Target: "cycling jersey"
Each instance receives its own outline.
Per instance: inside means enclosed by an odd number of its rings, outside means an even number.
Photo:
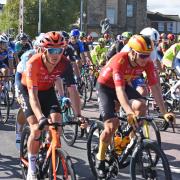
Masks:
[[[93,63],[94,64],[96,65],[98,62],[103,61],[104,61],[105,55],[107,51],[107,48],[105,47],[101,47],[100,45],[96,45],[94,49],[91,51],[91,55]]]
[[[143,71],[145,71],[147,75],[148,82],[150,86],[155,84],[157,83],[157,79],[153,62],[151,60],[147,60],[146,59],[147,63],[145,67],[138,66],[136,67],[132,67],[129,62],[128,57],[128,53],[126,52],[122,52],[118,53],[110,59],[110,61],[105,65],[100,73],[98,80],[99,83],[111,88],[114,88],[118,86],[124,86],[129,82],[130,82],[141,75]]]
[[[117,53],[121,51],[121,50],[124,46],[124,45],[122,41],[116,41],[116,42],[112,44],[108,52],[107,53],[107,58],[109,59]]]
[[[18,42],[16,42],[15,46],[15,50],[18,54],[19,59],[23,53],[31,49],[32,49],[32,47],[30,43],[26,43],[24,46],[19,40]]]
[[[31,57],[29,61],[26,64],[25,70],[22,72],[22,76],[21,83],[29,89],[33,88],[37,88],[40,91],[44,91],[50,89],[54,84],[54,83],[58,77],[64,73],[68,67],[70,63],[68,59],[63,55],[62,58],[53,70],[53,71],[49,73],[47,69],[44,65],[42,59],[42,53],[38,53]]]
[[[180,43],[176,43],[170,47],[165,53],[163,57],[162,62],[165,66],[170,67],[172,67],[174,59],[179,51],[180,51]]]
[[[81,59],[80,54],[84,52],[84,47],[83,43],[78,40],[75,44],[70,42],[68,43],[74,48],[75,52],[75,55],[77,60],[80,60]]]
[[[75,62],[76,60],[75,52],[74,48],[70,45],[67,45],[67,46],[64,51],[64,55],[69,58],[69,59],[71,62]]]

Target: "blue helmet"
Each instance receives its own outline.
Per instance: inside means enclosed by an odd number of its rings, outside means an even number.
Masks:
[[[80,33],[81,32],[77,29],[73,29],[72,31],[71,29],[70,36],[79,37]]]

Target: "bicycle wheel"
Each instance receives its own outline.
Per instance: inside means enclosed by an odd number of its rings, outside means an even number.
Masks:
[[[78,129],[78,125],[76,124],[71,124],[73,125],[68,125],[62,126],[62,136],[64,140],[67,144],[67,145],[72,146],[75,142],[77,138]],[[73,109],[72,111],[72,107],[68,107],[70,108],[67,108],[65,112],[62,113],[63,122],[70,122],[78,120],[74,117]]]
[[[95,121],[90,128],[89,133],[89,134],[87,142],[87,153],[89,165],[92,172],[95,177],[97,177],[96,169],[95,168],[95,163],[96,165],[95,160],[96,154],[98,153],[99,139],[100,135],[102,132],[104,128],[103,122],[97,121]]]
[[[28,167],[23,161],[24,159],[27,163],[28,159],[28,153],[27,144],[28,138],[30,134],[30,127],[28,126],[26,126],[23,130],[21,138],[20,149],[21,167],[23,179],[26,180],[27,176]]]
[[[14,102],[15,98],[15,92],[14,79],[12,78],[6,83],[8,83],[8,87],[9,99],[9,105],[12,106]]]
[[[87,154],[90,168],[94,176],[97,178],[97,174],[95,166],[96,166],[96,154],[98,153],[99,143],[99,138],[104,128],[103,122],[99,121],[95,121],[92,125],[90,129],[88,138],[87,143]],[[110,179],[112,178],[117,179],[117,177],[119,170],[119,166],[117,157],[114,151],[113,146],[110,145],[106,153],[105,165],[106,173],[106,179]]]
[[[57,149],[56,152],[56,179],[59,180],[76,180],[76,178],[74,168],[71,160],[69,155],[62,149]],[[52,160],[50,161],[49,170],[49,180],[54,180],[54,178],[52,166]]]
[[[81,102],[81,109],[84,109],[85,106],[87,101],[87,78],[84,74],[81,78],[82,83],[81,84],[80,92]]]
[[[131,179],[134,180],[139,180],[143,179],[154,180],[160,179],[167,180],[172,180],[171,172],[170,169],[168,161],[166,156],[159,146],[154,142],[148,139],[144,139],[142,142],[141,146],[137,147],[139,149],[135,149],[132,156],[130,166],[130,171]],[[155,156],[158,156],[159,160],[157,164],[156,164],[154,160]]]
[[[94,85],[94,79],[93,75],[90,75],[87,79],[87,101],[90,101],[92,96]]]
[[[0,111],[1,119],[3,123],[6,123],[9,118],[10,111],[9,98],[8,92],[6,88],[4,86],[0,93]]]

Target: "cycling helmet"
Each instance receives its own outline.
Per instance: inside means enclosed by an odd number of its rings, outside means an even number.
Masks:
[[[133,35],[128,42],[128,46],[133,50],[139,53],[146,54],[150,54],[153,50],[154,46],[153,42],[148,36],[140,35]]]
[[[7,41],[8,43],[9,41],[9,36],[5,33],[2,34],[2,35]]]
[[[170,33],[167,35],[167,39],[171,40],[172,42],[175,38],[175,35]]]
[[[120,35],[117,35],[116,39],[119,41],[123,40],[122,39],[122,35],[118,34]]]
[[[33,44],[34,47],[38,47],[41,46],[41,40],[44,38],[45,34],[46,33],[40,33],[40,34],[36,39]]]
[[[141,30],[140,34],[142,35],[149,36],[152,41],[157,42],[158,42],[160,38],[160,34],[159,33],[156,29],[150,27],[146,27],[148,28],[143,28],[145,29]]]
[[[2,35],[0,35],[0,43],[8,43],[7,39]]]
[[[62,31],[62,34],[63,36],[66,40],[69,39],[69,35],[66,31]]]
[[[59,47],[63,47],[67,44],[66,43],[62,34],[62,33],[51,31],[53,32],[49,32],[45,34],[43,38],[40,42],[40,46],[48,48]]]
[[[28,36],[24,33],[20,33],[19,36],[19,40],[23,40],[28,39]]]
[[[81,32],[77,29],[73,29],[72,31],[71,29],[70,36],[79,37],[80,33]]]
[[[106,39],[109,39],[110,38],[110,34],[106,33],[102,36]]]
[[[130,39],[132,37],[132,33],[130,32],[124,32],[121,34],[123,40],[124,39]]]
[[[86,33],[82,31],[80,33],[80,37],[86,37]]]
[[[166,39],[166,34],[165,33],[161,33],[160,35],[160,39]]]
[[[99,38],[98,41],[99,44],[105,45],[105,39],[103,38]]]

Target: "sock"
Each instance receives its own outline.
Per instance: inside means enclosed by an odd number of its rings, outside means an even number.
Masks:
[[[96,156],[98,160],[105,160],[105,154],[107,150],[108,146],[108,143],[106,143],[101,140],[100,139],[99,146],[99,150],[97,155]]]
[[[28,173],[33,174],[37,173],[36,172],[36,162],[37,154],[33,155],[29,153],[28,154]]]

